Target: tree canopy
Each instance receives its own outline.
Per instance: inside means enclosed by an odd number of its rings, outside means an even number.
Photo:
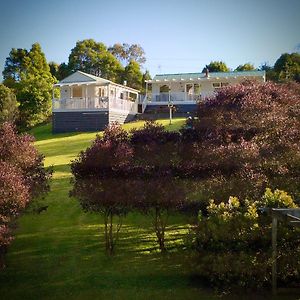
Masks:
[[[102,43],[97,42],[92,39],[85,39],[87,40],[78,41],[75,47],[71,50],[71,54],[69,56],[69,62],[68,66],[71,71],[74,72],[78,70],[113,81],[120,82],[120,79],[123,68],[119,61],[108,51],[106,46]]]
[[[2,84],[0,84],[0,124],[1,124],[7,121],[12,122],[14,122],[18,115],[18,104],[14,92],[10,89]]]
[[[249,63],[244,63],[246,64],[240,65],[234,70],[237,71],[248,71],[255,70],[255,68],[253,64]]]
[[[19,103],[19,117],[18,121],[21,127],[25,128],[33,126],[45,120],[50,116],[51,112],[52,86],[55,81],[54,77],[50,74],[50,69],[40,45],[36,43],[34,43],[29,51],[25,49],[12,49],[9,56],[6,60],[5,67],[3,72],[4,78],[4,84],[14,89]]]
[[[126,65],[127,65],[132,61],[133,61],[137,62],[140,66],[146,62],[145,53],[144,49],[138,44],[133,44],[131,45],[126,43],[120,44],[121,43],[117,43],[107,49],[121,62]]]
[[[229,69],[225,63],[226,62],[220,61],[211,61],[210,63],[203,68],[202,73],[204,73],[207,68],[209,72],[228,72],[229,70]]]
[[[126,66],[124,71],[123,78],[124,82],[125,80],[127,81],[127,85],[133,88],[140,90],[142,87],[143,74],[142,73],[140,69],[140,67],[138,63],[134,61],[130,61],[130,63]]]
[[[299,82],[300,82],[300,54],[298,53],[294,53],[288,54],[290,53],[283,53],[278,59],[275,63],[274,68],[274,70],[277,74],[279,80],[287,81],[288,80],[295,80]]]

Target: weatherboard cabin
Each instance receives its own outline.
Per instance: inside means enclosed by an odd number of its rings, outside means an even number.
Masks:
[[[109,124],[116,122],[122,124],[133,119],[137,113],[139,95],[139,91],[125,85],[121,85],[105,79],[79,71],[77,71],[54,85],[53,93],[52,114],[53,133],[78,131],[81,132],[102,130]]]
[[[53,104],[52,108],[53,112],[52,119],[54,133],[78,131],[78,132],[95,131],[103,130],[106,126],[114,122],[123,123],[133,120],[138,113],[143,114],[154,114],[153,117],[158,116],[157,113],[165,113],[169,111],[171,105],[176,113],[186,115],[195,111],[197,106],[197,103],[212,95],[219,89],[225,86],[237,84],[248,79],[264,82],[266,78],[265,71],[217,72],[169,74],[156,75],[152,80],[146,80],[146,94],[140,98],[139,91],[125,85],[121,85],[105,79],[79,71],[78,71],[54,85],[53,96]]]
[[[151,80],[146,80],[146,95],[142,101],[142,112],[147,112],[156,111],[160,108],[165,111],[170,103],[174,106],[177,112],[192,112],[196,110],[196,103],[214,94],[219,89],[225,86],[237,84],[248,79],[264,82],[266,80],[265,71],[217,72],[207,72],[203,73],[192,73],[170,74],[165,74],[157,75]]]

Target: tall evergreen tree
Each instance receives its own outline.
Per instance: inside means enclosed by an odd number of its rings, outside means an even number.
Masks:
[[[250,71],[255,70],[255,68],[253,64],[249,63],[244,63],[246,64],[240,65],[234,70],[237,71]]]
[[[294,80],[300,82],[300,54],[298,53],[293,53],[289,54],[287,53],[283,53],[278,59],[275,63],[274,68],[274,70],[277,74],[278,79],[283,81]]]
[[[120,62],[108,51],[106,47],[103,43],[99,43],[92,39],[85,39],[87,40],[78,41],[75,47],[71,50],[71,54],[69,56],[69,63],[68,65],[71,71],[74,72],[78,70],[94,75],[99,76],[114,81],[120,81],[120,76],[123,71],[123,68]]]
[[[144,81],[149,80],[153,79],[152,78],[148,70],[147,70],[143,73],[142,80],[142,87],[141,92],[144,93],[146,92],[146,82]]]
[[[15,94],[14,94],[12,90],[2,84],[0,84],[0,124],[1,124],[7,121],[11,122],[15,121],[16,118],[18,113],[18,105]]]
[[[125,68],[123,79],[127,81],[127,85],[133,88],[140,90],[142,87],[142,83],[143,75],[140,69],[140,67],[138,63],[134,61],[130,61],[130,62]]]
[[[4,69],[2,73],[3,75],[3,84],[10,88],[15,89],[19,88],[18,87],[18,83],[20,82],[21,78],[21,74],[25,69],[25,58],[28,54],[28,51],[25,49],[17,48],[19,49],[13,48],[12,49],[9,54],[9,55],[6,59]]]
[[[55,81],[54,77],[50,74],[50,69],[40,45],[36,42],[29,51],[25,49],[12,49],[6,61],[3,73],[5,85],[14,89],[19,103],[19,118],[18,122],[20,127],[27,128],[35,125],[45,120],[50,116],[51,110],[52,86]]]
[[[202,73],[204,73],[207,68],[209,72],[229,72],[229,68],[227,66],[225,62],[221,61],[211,61],[210,64],[206,65],[204,69],[203,67]]]
[[[31,127],[46,120],[50,116],[51,112],[52,87],[55,81],[50,72],[50,69],[40,45],[35,43],[24,59],[25,68],[20,75],[21,79],[17,91],[17,98],[20,104],[19,108],[20,112],[20,125],[23,127]]]

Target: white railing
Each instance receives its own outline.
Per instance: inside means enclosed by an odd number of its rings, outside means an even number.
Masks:
[[[136,101],[117,98],[108,99],[107,97],[98,97],[90,98],[90,97],[85,99],[83,98],[58,99],[53,99],[53,111],[64,110],[87,110],[110,109],[114,109],[119,110],[130,113],[137,113],[138,105],[138,99],[134,100]]]
[[[113,98],[109,99],[109,109],[113,109],[125,111],[131,113],[137,113],[138,101],[138,97],[135,101],[123,99],[117,98]]]
[[[148,103],[148,95],[145,95],[143,99],[141,101],[142,109],[141,113],[145,113],[144,112]]]
[[[169,100],[169,98],[172,102],[185,101],[195,101],[200,100],[201,96],[200,95],[190,94],[183,92],[171,92],[170,94],[167,92],[163,93],[153,93],[152,96],[152,100],[156,102],[168,102]]]
[[[108,98],[104,97],[97,97],[93,98],[89,97],[85,99],[83,98],[79,98],[59,99],[53,99],[53,110],[69,110],[94,109],[103,109],[108,108]]]

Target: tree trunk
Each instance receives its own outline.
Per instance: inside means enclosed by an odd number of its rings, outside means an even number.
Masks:
[[[109,254],[112,255],[114,250],[114,246],[113,233],[113,215],[114,214],[110,213],[110,224],[109,237],[110,243]]]
[[[107,254],[109,251],[109,243],[108,228],[108,216],[106,212],[104,215],[104,227],[105,243],[105,247]]]
[[[156,207],[155,214],[155,223],[154,225],[157,238],[157,241],[159,245],[161,252],[166,252],[167,250],[165,246],[165,225],[162,219],[162,217],[159,208]]]

